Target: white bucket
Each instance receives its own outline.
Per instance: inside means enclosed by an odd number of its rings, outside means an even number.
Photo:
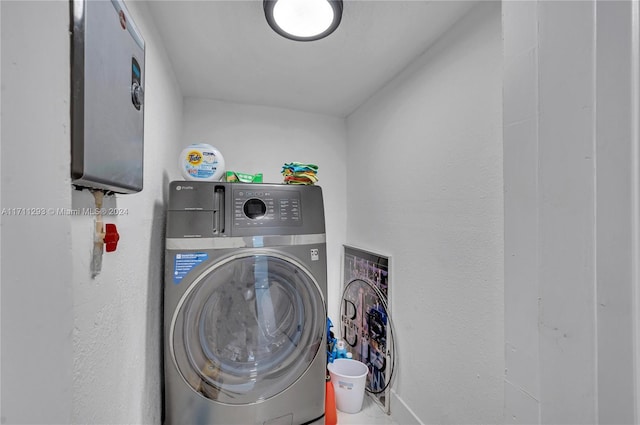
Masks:
[[[358,413],[362,407],[365,390],[365,386],[368,368],[365,364],[357,360],[345,359],[337,359],[327,365],[329,371],[332,383],[334,387],[336,406],[338,410],[347,413]]]

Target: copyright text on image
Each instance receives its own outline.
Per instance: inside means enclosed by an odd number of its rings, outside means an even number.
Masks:
[[[40,207],[22,207],[20,208],[2,208],[0,211],[0,215],[5,216],[83,216],[106,215],[116,216],[121,215],[128,215],[128,208],[76,208],[78,209],[66,208]]]

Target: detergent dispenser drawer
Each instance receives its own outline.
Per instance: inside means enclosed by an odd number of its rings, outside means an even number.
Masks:
[[[71,171],[72,185],[121,193],[132,193],[141,191],[143,186],[143,144],[145,57],[145,42],[122,0],[103,1],[73,0],[70,3],[72,20],[71,29]]]

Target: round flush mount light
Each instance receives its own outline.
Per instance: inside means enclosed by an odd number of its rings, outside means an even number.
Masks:
[[[273,30],[282,36],[297,41],[312,41],[321,39],[331,34],[339,26],[342,16],[343,0],[264,0],[264,10],[267,21]]]

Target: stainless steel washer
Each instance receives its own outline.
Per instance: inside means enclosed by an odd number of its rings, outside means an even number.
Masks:
[[[312,186],[185,181],[171,182],[167,218],[164,301],[165,373],[165,423],[170,424],[306,424],[324,417],[326,349],[326,251],[324,213],[321,187]]]

